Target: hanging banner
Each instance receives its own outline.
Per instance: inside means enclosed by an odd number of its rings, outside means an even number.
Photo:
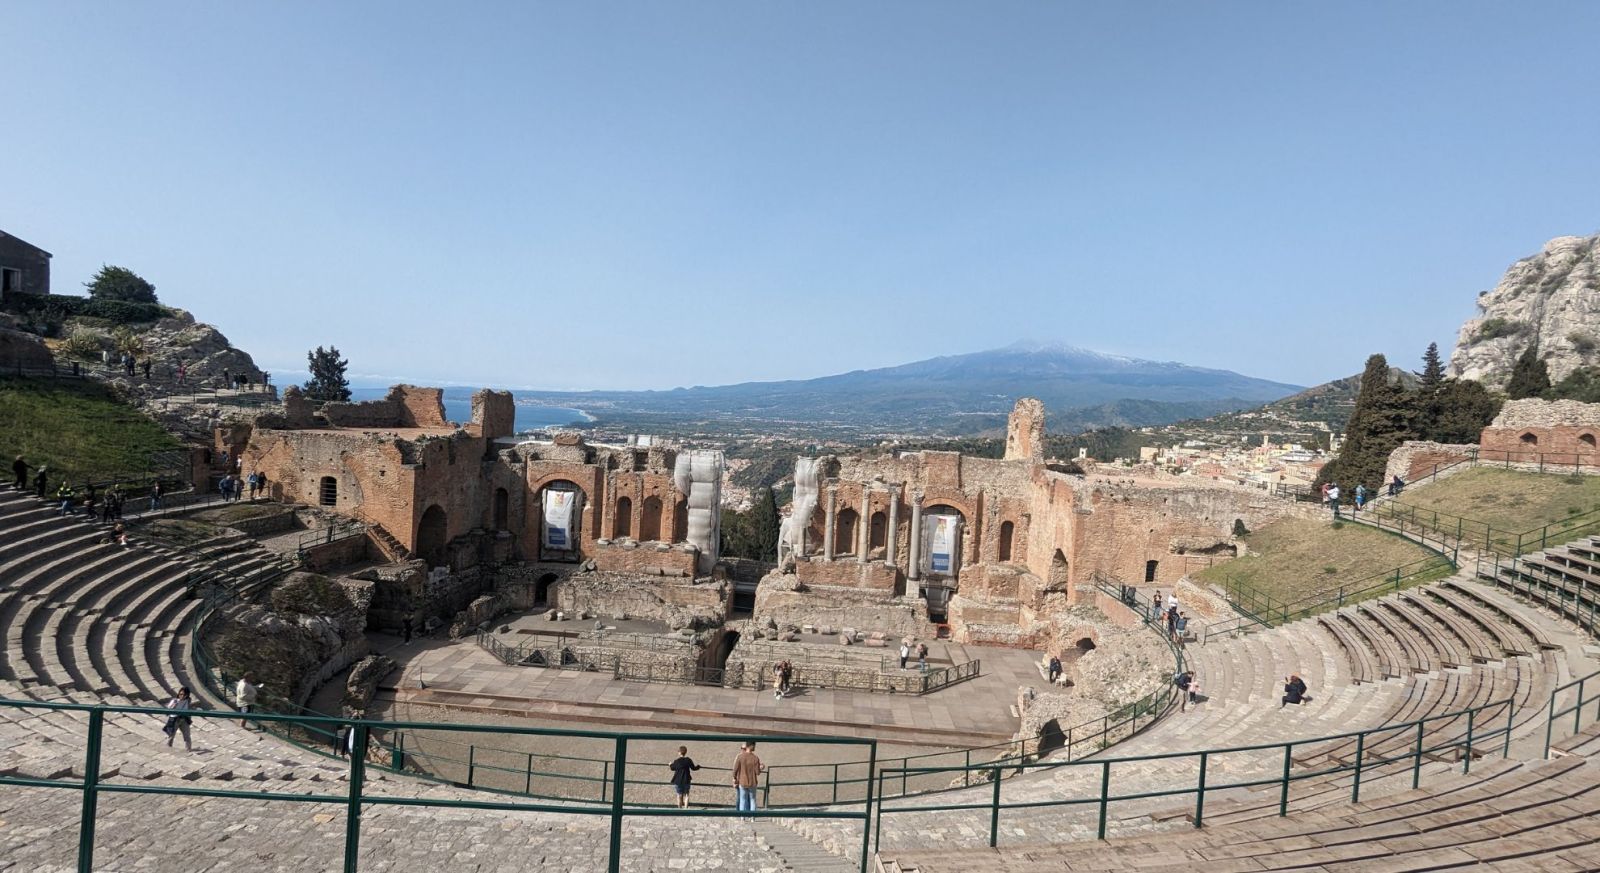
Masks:
[[[960,536],[959,532],[960,520],[956,517],[944,515],[936,515],[931,517],[933,524],[929,554],[931,572],[947,574],[951,573]]]
[[[546,548],[569,551],[574,549],[573,538],[573,522],[575,514],[578,492],[552,490],[548,489],[544,492],[543,515],[543,544]]]

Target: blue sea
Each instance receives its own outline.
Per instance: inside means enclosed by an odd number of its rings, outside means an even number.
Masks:
[[[583,427],[591,420],[582,410],[560,407],[529,405],[519,399],[516,406],[515,426],[518,432],[556,427]],[[471,419],[471,395],[475,389],[461,388],[446,388],[443,400],[447,419],[458,424],[465,423]],[[389,388],[352,388],[352,400],[357,401],[380,399],[387,395]]]

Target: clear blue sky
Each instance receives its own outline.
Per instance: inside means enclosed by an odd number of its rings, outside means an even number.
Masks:
[[[302,368],[307,347],[335,343],[361,375],[530,387],[656,387],[819,375],[1040,339],[1308,384],[1356,372],[1373,350],[1411,367],[1429,340],[1449,349],[1477,294],[1552,236],[1600,231],[1599,3],[632,3],[321,3],[127,4],[1,0],[6,36],[0,87],[0,227],[55,252],[55,287],[71,291],[103,262],[130,266],[277,372]]]

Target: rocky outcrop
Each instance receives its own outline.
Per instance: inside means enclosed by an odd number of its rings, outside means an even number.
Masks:
[[[316,687],[369,653],[365,634],[366,616],[372,593],[372,583],[334,581],[320,575],[298,572],[290,574],[271,594],[271,604],[239,604],[225,610],[213,647],[218,665],[233,676],[252,671],[271,693],[301,704]]]
[[[1450,362],[1451,376],[1479,380],[1490,386],[1503,387],[1517,357],[1530,342],[1537,342],[1553,381],[1558,381],[1576,368],[1600,364],[1600,234],[1587,237],[1559,237],[1546,244],[1540,253],[1513,264],[1494,290],[1481,293],[1478,300],[1479,315],[1464,324]]]
[[[0,325],[0,372],[36,369],[49,370],[52,365],[52,355],[44,343],[33,335],[5,327]]]

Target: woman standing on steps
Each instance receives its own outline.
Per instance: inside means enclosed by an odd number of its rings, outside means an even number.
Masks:
[[[166,745],[172,746],[176,734],[181,733],[184,739],[186,751],[192,751],[191,734],[191,717],[186,713],[193,708],[190,688],[180,687],[176,697],[167,703],[165,708],[174,713],[168,717],[163,729],[168,738]]]
[[[671,780],[676,796],[678,808],[687,808],[689,804],[689,796],[692,786],[692,780],[691,771],[695,771],[701,768],[687,755],[687,746],[680,746],[678,750],[679,756],[669,764],[673,774]]]

